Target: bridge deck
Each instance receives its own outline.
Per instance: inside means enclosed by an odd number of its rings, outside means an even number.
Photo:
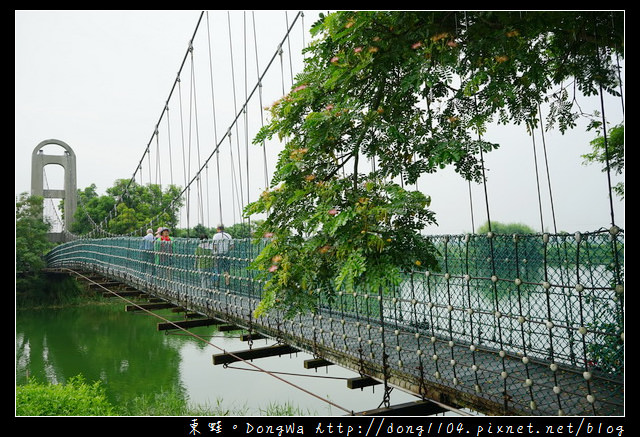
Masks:
[[[570,235],[538,236],[493,238],[490,245],[479,236],[433,240],[441,254],[438,272],[409,272],[405,281],[395,289],[369,296],[365,293],[337,293],[332,301],[324,299],[325,293],[318,293],[316,312],[287,319],[278,310],[256,320],[252,315],[262,297],[262,283],[255,281],[247,267],[257,249],[236,239],[235,253],[228,256],[230,276],[228,285],[221,275],[204,274],[195,268],[194,251],[198,241],[187,239],[173,243],[172,261],[165,265],[154,264],[139,247],[139,238],[116,238],[71,242],[57,247],[48,257],[49,268],[83,269],[119,281],[192,312],[256,332],[372,378],[424,398],[493,415],[541,415],[605,416],[624,415],[624,294],[622,233],[602,231],[580,239]],[[501,259],[498,266],[493,265],[493,259]]]

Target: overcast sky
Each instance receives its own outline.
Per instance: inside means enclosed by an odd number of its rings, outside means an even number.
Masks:
[[[181,65],[201,11],[29,11],[15,11],[15,194],[30,192],[31,155],[35,147],[44,140],[55,139],[67,143],[77,155],[77,187],[82,189],[95,182],[100,195],[118,179],[128,179],[133,176],[152,137]],[[156,161],[143,171],[144,180],[154,173],[153,168],[168,166],[168,155],[172,153],[173,167],[180,167],[187,158],[188,176],[192,177],[227,130],[245,96],[255,86],[257,73],[265,68],[298,11],[267,11],[245,12],[209,11],[200,25],[197,38],[205,38],[209,32],[214,43],[212,61],[208,57],[209,49],[204,39],[194,40],[194,57],[198,59],[197,75],[191,77],[188,62],[181,76],[181,103],[171,101],[169,114],[160,125],[170,145],[160,143],[157,148],[170,146],[154,156],[162,156],[162,165]],[[595,230],[611,224],[606,175],[596,165],[584,166],[580,155],[588,152],[593,133],[584,133],[585,120],[576,131],[563,135],[550,132],[535,139],[542,191],[544,230],[553,231],[542,149],[546,145],[557,228],[570,232]],[[492,221],[525,223],[536,230],[541,228],[532,139],[521,127],[492,129],[484,139],[502,143],[501,149],[486,156],[488,175],[487,189]],[[468,232],[472,230],[469,185],[448,169],[440,173],[422,178],[417,187],[432,197],[432,209],[437,213],[439,225],[426,231],[435,234]],[[290,90],[290,71],[301,69],[300,47],[310,40],[308,28],[317,19],[317,11],[307,11],[292,36],[292,47],[284,47],[285,57],[276,60],[269,86],[265,77],[261,103],[255,99],[254,109],[269,105]],[[191,86],[206,90],[211,101],[210,79],[204,71],[211,63],[227,73],[234,67],[236,82],[216,77],[217,109],[203,108],[212,104],[200,99],[198,104],[189,98]],[[265,188],[263,168],[258,165],[236,180],[246,185],[233,201],[244,202]],[[471,192],[476,228],[486,221],[484,187],[473,184]],[[234,131],[226,149],[239,151],[232,162],[228,155],[221,164],[224,169],[239,168],[246,146],[234,143],[243,133]],[[255,58],[254,32],[242,33],[244,26],[252,27],[255,19],[259,55],[258,66],[247,61],[247,68],[240,62],[230,63],[228,56]],[[606,98],[606,112],[612,125],[622,122],[620,99]],[[62,188],[62,169],[47,165],[46,174],[51,188]],[[218,201],[213,181],[207,181],[209,206],[217,222]],[[226,196],[222,220],[228,223],[241,220],[232,211],[230,196]],[[624,228],[624,203],[615,199],[615,223]],[[580,101],[584,112],[601,109],[599,99]],[[176,171],[174,182],[184,187],[186,175]],[[252,158],[263,153],[256,145],[246,149]],[[277,151],[271,149],[267,164],[272,171]],[[212,113],[217,114],[217,133],[211,127]],[[186,137],[191,155],[178,145]],[[168,184],[169,172],[164,169],[160,183]],[[251,112],[250,118],[257,121],[261,115]],[[196,225],[197,218],[190,217],[190,226]],[[181,140],[171,140],[181,130]],[[227,38],[230,32],[234,35],[232,45]],[[234,189],[227,185],[223,190],[229,193]],[[245,194],[249,186],[253,193]]]

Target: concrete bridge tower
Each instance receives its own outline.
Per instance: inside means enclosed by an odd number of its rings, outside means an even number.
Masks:
[[[70,230],[77,204],[76,156],[74,152],[65,142],[53,139],[41,141],[32,152],[31,194],[41,196],[45,198],[61,198],[65,199],[64,208],[64,230]],[[45,190],[43,184],[43,171],[45,166],[50,164],[56,164],[64,167],[64,189]],[[44,155],[43,147],[50,144],[55,144],[65,149],[64,155]],[[50,234],[50,239],[54,241],[64,241],[64,232]]]

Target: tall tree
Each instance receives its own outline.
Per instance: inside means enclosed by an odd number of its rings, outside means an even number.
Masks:
[[[16,273],[21,276],[28,275],[32,275],[39,272],[45,265],[43,255],[50,249],[52,245],[47,239],[47,233],[50,229],[51,225],[43,220],[43,206],[44,198],[40,196],[30,196],[26,193],[22,193],[16,205]]]
[[[178,222],[178,212],[182,204],[179,187],[171,185],[163,191],[160,185],[154,184],[142,185],[123,179],[115,181],[114,186],[107,189],[107,194],[100,196],[95,192],[95,184],[83,190],[79,190],[79,201],[71,231],[78,234],[85,234],[99,230],[103,232],[117,234],[126,234],[140,232],[152,224],[156,224],[174,228]]]
[[[546,122],[564,131],[575,125],[574,91],[590,96],[602,90],[615,94],[619,85],[615,55],[623,56],[624,20],[623,12],[597,12],[366,11],[333,13],[320,18],[311,31],[318,38],[309,46],[304,68],[291,92],[271,106],[271,119],[254,140],[258,144],[276,135],[287,140],[279,159],[271,188],[245,209],[246,214],[269,213],[258,231],[271,239],[254,264],[266,282],[265,296],[258,313],[274,308],[286,309],[290,314],[315,308],[318,295],[330,298],[338,291],[353,292],[358,284],[364,292],[376,294],[398,283],[406,269],[435,268],[434,249],[420,232],[435,220],[426,195],[403,188],[419,177],[450,165],[467,180],[482,180],[482,156],[499,146],[482,140],[487,125],[493,122],[538,125],[538,105],[547,101],[553,109]]]
[[[46,237],[51,225],[43,220],[43,210],[44,198],[40,196],[30,196],[26,193],[22,193],[16,204],[16,228],[15,232],[16,242],[16,293],[17,303],[23,296],[40,289],[44,286],[41,271],[46,265],[43,257],[52,246]]]

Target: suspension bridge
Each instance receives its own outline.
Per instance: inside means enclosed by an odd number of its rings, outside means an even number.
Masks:
[[[132,302],[131,310],[173,307],[185,313],[184,318],[159,324],[157,329],[187,329],[198,324],[240,327],[246,331],[248,350],[213,354],[213,366],[304,350],[313,355],[309,367],[340,365],[361,375],[349,382],[352,389],[376,384],[384,387],[385,414],[395,411],[388,401],[389,390],[398,389],[416,395],[420,415],[449,408],[468,409],[490,415],[533,415],[616,416],[624,413],[624,230],[613,222],[595,230],[568,233],[559,231],[509,235],[490,232],[486,234],[436,235],[428,237],[437,251],[437,268],[425,271],[407,271],[398,287],[375,294],[363,290],[339,293],[331,300],[319,292],[314,311],[289,318],[277,310],[255,318],[255,311],[263,297],[264,283],[249,266],[270,239],[235,239],[228,253],[207,255],[213,264],[227,263],[229,272],[202,272],[197,238],[174,238],[169,254],[140,246],[144,229],[122,236],[108,231],[108,221],[118,215],[115,208],[112,216],[95,226],[94,233],[80,237],[67,233],[67,241],[46,254],[48,269],[96,282],[109,292],[128,300],[132,294],[154,302]],[[277,95],[283,96],[294,82],[293,53],[291,36],[300,29],[304,15],[287,16],[284,37],[274,45],[266,62],[259,64],[256,47],[255,80],[249,80],[249,53],[245,44],[241,66],[236,66],[231,44],[225,60],[211,48],[213,26],[208,13],[202,14],[190,41],[180,71],[131,181],[162,183],[168,176],[173,184],[181,171],[185,187],[179,197],[184,202],[180,222],[186,229],[215,217],[217,222],[237,223],[243,206],[269,186],[270,166],[266,143],[259,153],[249,148],[256,131],[264,122],[264,102],[277,100],[266,95],[270,80]],[[234,82],[223,88],[234,91],[226,100],[227,110],[216,110],[219,72],[212,65],[228,69],[232,79],[245,75],[244,87]],[[244,15],[242,41],[259,40],[253,16]],[[252,348],[252,340],[264,336],[276,340],[274,347]],[[206,84],[207,104],[196,84]],[[182,151],[182,162],[174,158],[176,143]],[[232,35],[230,18],[223,28]],[[227,114],[225,121],[217,117],[220,112]],[[398,415],[409,410],[397,407]],[[235,91],[244,88],[242,98]]]

